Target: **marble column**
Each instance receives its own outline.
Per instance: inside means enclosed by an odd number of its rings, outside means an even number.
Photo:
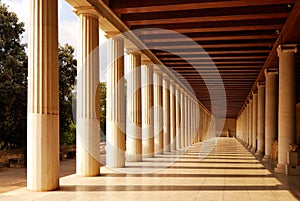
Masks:
[[[258,92],[258,102],[257,127],[258,138],[257,141],[257,150],[256,154],[260,156],[261,156],[264,154],[265,136],[265,85],[261,83],[259,83],[257,84]]]
[[[185,114],[184,113],[185,118],[185,131],[184,136],[185,134],[185,141],[184,139],[185,145],[186,146],[188,146],[189,145],[188,140],[188,129],[189,125],[188,112],[188,97],[186,92],[184,98],[185,98],[184,102],[185,110],[184,108]]]
[[[255,152],[257,148],[257,119],[257,110],[258,100],[258,96],[257,92],[253,92],[253,113],[252,120],[253,118],[252,123],[253,123],[252,132],[252,150],[250,151]]]
[[[180,97],[180,106],[181,118],[180,116],[181,121],[179,122],[181,122],[180,126],[181,136],[180,135],[181,141],[181,148],[185,147],[185,132],[186,134],[185,127],[185,120],[186,122],[185,115],[185,94],[183,90],[181,90]]]
[[[170,83],[170,136],[171,150],[176,150],[176,108],[175,89],[176,87],[174,82],[172,80]]]
[[[249,122],[248,120],[249,124],[248,126],[249,130],[249,134],[248,139],[249,139],[248,144],[248,148],[251,149],[252,147],[252,131],[253,133],[252,129],[253,125],[252,126],[253,114],[253,99],[250,99],[249,102],[249,107],[248,114]]]
[[[278,93],[277,74],[278,74],[277,69],[266,69],[265,72],[266,81],[265,92],[265,145],[265,153],[264,160],[268,162],[271,158],[272,150],[272,145],[277,138],[277,117],[278,111],[277,113],[278,106],[277,101],[278,97]]]
[[[191,101],[190,97],[188,97],[187,102],[187,109],[188,111],[187,116],[188,130],[188,134],[187,138],[188,146],[191,145],[191,132],[192,134],[191,129],[191,119],[192,121],[191,116]]]
[[[29,38],[28,93],[27,118],[27,189],[35,191],[44,191],[57,189],[59,186],[59,101],[59,81],[58,58],[58,5],[57,0],[31,0],[30,25]]]
[[[141,54],[138,52],[131,52],[129,51],[127,56],[128,64],[127,87],[127,108],[126,115],[127,115],[126,122],[126,160],[133,162],[138,161],[142,161],[142,104],[141,83]],[[144,109],[143,113],[148,111]]]
[[[106,131],[106,166],[116,168],[124,167],[125,163],[125,123],[126,119],[125,114],[125,97],[124,90],[125,92],[124,77],[124,39],[118,36],[109,39],[109,48],[108,53],[110,66],[108,67],[107,88],[107,111],[106,118],[107,122]]]
[[[175,117],[176,125],[176,150],[180,149],[181,147],[181,122],[181,110],[180,106],[181,102],[181,91],[178,84],[177,86],[176,84],[175,89],[175,107],[176,119]]]
[[[144,74],[143,78],[144,82],[142,88],[143,99],[142,103],[143,107],[143,114],[142,118],[143,126],[143,139],[142,143],[143,147],[143,157],[154,157],[154,110],[153,112],[154,105],[153,92],[154,94],[153,87],[153,65],[149,64],[144,66]]]
[[[170,133],[170,81],[168,77],[164,77],[163,80],[163,102],[164,120],[164,130],[163,128],[164,134],[164,152],[169,152],[171,151],[170,138],[171,140]]]
[[[278,162],[277,166],[275,170],[278,172],[284,172],[287,159],[287,153],[289,150],[289,145],[296,143],[296,97],[295,74],[295,54],[297,51],[297,45],[281,45],[277,48],[279,59],[279,82],[278,119]]]
[[[100,110],[99,77],[99,23],[98,19],[99,17],[97,12],[93,7],[86,8],[79,8],[75,11],[79,18],[80,31],[79,38],[77,80],[77,95],[76,102],[77,106],[76,115],[76,174],[83,176],[95,176],[100,174]]]
[[[163,91],[162,93],[163,86],[162,77],[162,73],[158,70],[156,70],[153,76],[154,82],[154,108],[154,145],[155,143],[154,149],[156,154],[161,154],[163,153],[164,143],[163,121]]]

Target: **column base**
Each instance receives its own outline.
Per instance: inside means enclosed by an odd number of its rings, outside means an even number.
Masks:
[[[258,157],[263,157],[263,152],[262,151],[258,151],[254,154]]]
[[[251,152],[255,153],[256,149],[255,147],[252,147]]]
[[[129,162],[141,162],[142,160],[142,155],[136,154],[134,154],[126,153],[126,161]]]
[[[285,173],[285,164],[277,164],[276,168],[274,170],[275,172],[280,173]]]
[[[150,153],[152,154],[143,154],[142,157],[145,158],[153,158],[154,157],[154,153]]]
[[[265,155],[262,160],[265,162],[270,162],[271,160],[271,156],[269,155]]]

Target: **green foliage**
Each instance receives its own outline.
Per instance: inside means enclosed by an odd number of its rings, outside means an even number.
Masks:
[[[59,92],[60,114],[60,141],[61,145],[75,144],[76,129],[73,121],[72,104],[72,100],[74,96],[73,89],[74,91],[74,86],[76,78],[77,70],[76,71],[77,62],[74,58],[74,48],[66,43],[64,46],[59,46]]]
[[[101,130],[100,141],[102,142],[106,141],[106,109],[106,88],[107,90],[106,84],[105,82],[101,82],[99,83],[100,93],[100,124]]]
[[[0,1],[0,106],[0,149],[24,148],[26,146],[27,118],[26,120],[27,112],[27,65],[28,67],[27,57],[25,51],[25,47],[20,40],[21,36],[24,31],[24,24],[18,21],[18,18],[15,13],[8,11],[7,6]]]

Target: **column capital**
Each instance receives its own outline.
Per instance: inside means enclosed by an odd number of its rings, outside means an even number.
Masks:
[[[281,53],[290,52],[297,53],[297,44],[282,44],[280,45],[279,45],[277,49],[278,57],[280,57]]]
[[[268,74],[273,74],[278,75],[278,69],[276,68],[268,68],[270,69],[266,69],[265,68],[264,73],[266,77]]]
[[[265,82],[258,82],[257,84],[257,88],[261,87],[265,87]]]
[[[149,65],[153,64],[152,60],[148,59],[144,59],[146,60],[142,60],[141,63],[143,65]]]
[[[100,19],[101,15],[96,10],[94,6],[83,6],[81,7],[75,7],[74,9],[74,13],[77,15],[84,15],[93,17],[98,19],[99,17]]]
[[[121,34],[121,32],[120,32],[116,30],[117,31],[113,31],[105,32],[105,36],[109,39],[115,37],[117,37],[117,35]],[[122,37],[118,37],[119,38],[120,38],[124,39]]]
[[[129,54],[136,55],[140,55],[143,53],[141,51],[136,48],[125,48],[126,53]]]
[[[258,95],[258,92],[257,91],[253,91],[252,94],[253,97]]]

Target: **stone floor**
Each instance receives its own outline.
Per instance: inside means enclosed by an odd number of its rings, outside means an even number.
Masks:
[[[299,200],[300,196],[300,177],[288,176],[271,172],[234,138],[216,138],[210,140],[205,143],[201,143],[194,145],[188,149],[157,156],[156,158],[150,158],[138,163],[127,163],[125,168],[115,169],[101,168],[101,176],[97,177],[81,177],[74,175],[67,176],[60,179],[61,188],[57,191],[45,192],[30,192],[24,188],[8,192],[0,195],[0,200],[108,200],[185,200],[226,200],[230,201],[239,200],[245,201],[252,200],[257,201],[280,200],[284,201],[293,200]]]

